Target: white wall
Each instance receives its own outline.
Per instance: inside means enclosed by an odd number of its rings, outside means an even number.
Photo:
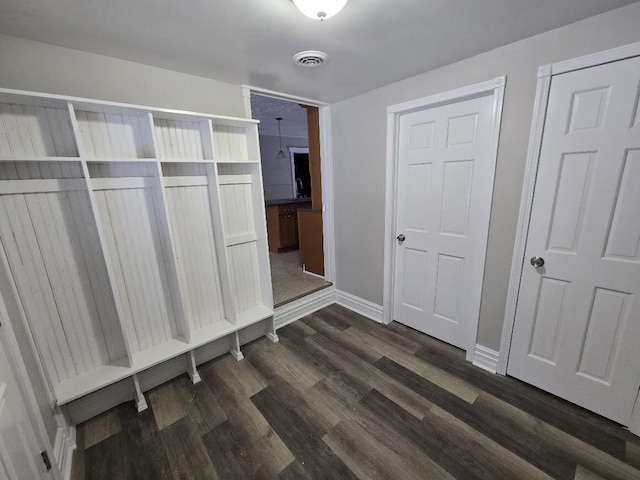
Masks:
[[[240,86],[105,56],[78,51],[3,35],[0,35],[0,87],[76,96],[105,100],[241,117],[245,116],[242,90]]]
[[[274,136],[260,135],[260,144],[265,200],[271,200],[293,198],[293,188],[292,181],[291,162],[288,149],[290,147],[299,147],[304,148],[308,147],[308,142],[307,138],[282,137],[282,148],[286,156],[284,159],[277,159],[276,156],[279,149],[279,136]]]
[[[480,344],[498,351],[503,321],[509,275],[537,78],[537,68],[542,65],[640,41],[640,2],[631,5],[410,78],[336,104],[332,108],[334,169],[337,288],[378,304],[383,302],[383,259],[386,123],[387,106],[501,76],[508,75],[497,166],[478,338]]]

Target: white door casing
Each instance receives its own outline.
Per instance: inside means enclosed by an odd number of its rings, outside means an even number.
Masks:
[[[12,371],[2,343],[0,341],[0,479],[4,480],[41,479],[51,478],[45,468],[40,454],[41,450],[36,433],[27,413],[20,389]]]
[[[509,357],[508,373],[625,425],[629,424],[640,383],[640,356],[636,353],[640,338],[640,188],[640,115],[637,108],[640,91],[640,57],[552,76],[529,224]],[[535,269],[528,261],[533,256],[543,256],[546,265]]]
[[[316,100],[266,89],[246,85],[242,85],[246,118],[252,118],[250,97],[253,92],[260,95],[317,107],[319,111],[320,145],[322,192],[324,271],[324,277],[326,281],[335,283],[335,249],[333,193],[333,170],[331,108],[329,104]]]
[[[500,120],[505,78],[501,78],[389,108],[388,125],[387,199],[385,253],[385,322],[394,319],[466,350],[469,357],[474,351],[477,329]],[[406,237],[404,241],[395,240],[400,233]]]

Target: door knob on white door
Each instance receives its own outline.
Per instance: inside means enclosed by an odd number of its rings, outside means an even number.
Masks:
[[[536,256],[535,256],[530,259],[530,261],[531,265],[536,268],[538,268],[544,266],[545,262],[545,261],[542,257]]]
[[[399,242],[404,242],[406,238],[404,234],[400,234],[396,237]]]

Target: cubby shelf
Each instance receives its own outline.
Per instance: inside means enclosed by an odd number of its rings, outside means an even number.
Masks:
[[[174,338],[166,342],[134,355],[134,363],[129,367],[125,358],[57,384],[55,390],[58,405],[63,405],[91,393],[178,356],[191,352],[197,348],[232,334],[241,329],[267,319],[273,315],[272,311],[264,307],[260,307],[242,315],[239,322],[234,325],[227,321],[218,322],[213,325],[195,331],[197,338],[188,343],[182,337]]]
[[[200,159],[178,158],[162,158],[158,160],[162,163],[173,164],[171,163],[186,164],[192,163],[195,164],[212,164],[217,163],[212,159]]]
[[[238,332],[266,320],[265,333],[276,340],[264,212],[257,121],[13,90],[0,89],[0,252],[0,266],[14,282],[2,295],[14,295],[22,325],[58,404],[65,405],[130,377],[141,396],[137,374],[182,355],[188,355],[195,373],[195,350],[229,336],[229,350],[240,359]]]
[[[146,158],[116,157],[106,157],[102,158],[98,157],[87,157],[83,159],[88,163],[152,163],[154,164],[158,162],[158,159],[154,158]],[[81,160],[80,158],[77,160]]]
[[[222,164],[257,164],[261,163],[259,159],[249,159],[245,160],[235,159],[217,159],[216,158],[215,163]]]
[[[20,157],[6,156],[0,156],[0,162],[80,162],[82,159],[79,157],[57,157],[43,156],[39,157],[33,156],[24,156]]]

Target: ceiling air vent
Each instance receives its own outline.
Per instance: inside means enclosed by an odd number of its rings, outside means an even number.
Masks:
[[[293,56],[294,62],[298,65],[306,67],[316,67],[321,65],[325,63],[328,57],[325,53],[318,51],[302,51]]]

